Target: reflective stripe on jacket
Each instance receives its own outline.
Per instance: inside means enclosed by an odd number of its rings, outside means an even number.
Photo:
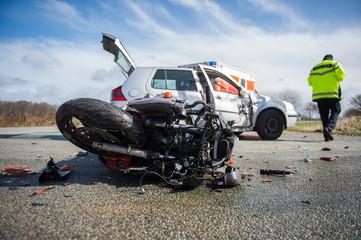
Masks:
[[[308,79],[308,83],[312,88],[312,101],[319,99],[324,98],[341,98],[341,92],[340,88],[339,83],[342,82],[345,76],[345,72],[340,64],[334,61],[326,60],[321,62],[314,67],[312,69],[309,75]]]

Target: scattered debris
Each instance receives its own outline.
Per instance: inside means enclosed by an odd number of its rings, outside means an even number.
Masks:
[[[211,191],[213,192],[222,193],[223,191],[217,188],[215,188]]]
[[[223,202],[221,204],[222,207],[226,208],[230,207],[229,206],[227,203]]]
[[[52,157],[50,157],[50,161],[47,164],[47,168],[45,168],[39,178],[39,182],[42,183],[53,180],[63,180],[67,178],[70,173],[74,170],[74,167],[67,165],[60,167],[56,165]]]
[[[311,162],[312,161],[309,157],[307,153],[305,153],[304,157],[303,161],[304,159],[304,162]]]
[[[349,147],[350,146],[345,146],[344,149],[348,149]]]
[[[71,184],[67,182],[68,183],[63,183],[62,186],[67,186]]]
[[[45,204],[38,202],[32,202],[32,205],[33,207],[44,206]]]
[[[85,156],[89,153],[85,151],[78,151],[80,152],[76,152],[69,155],[72,157],[78,157]]]
[[[313,179],[311,178],[309,178],[309,181],[313,181]]]
[[[68,198],[72,197],[72,195],[64,195],[64,197]]]
[[[288,175],[292,173],[293,174],[295,174],[295,172],[291,171],[284,170],[280,170],[264,169],[260,169],[260,174],[263,175]]]
[[[312,203],[308,200],[301,200],[302,203],[310,205]]]
[[[272,179],[268,178],[262,178],[261,181],[263,183],[272,183]]]
[[[39,188],[34,191],[30,196],[34,196],[43,194],[44,192],[55,188],[55,186],[48,186],[50,187],[43,188]]]
[[[240,155],[239,158],[243,158],[243,155]]]
[[[11,186],[7,188],[10,190],[17,190],[19,188],[15,186]]]
[[[331,148],[325,147],[324,147],[320,150],[325,151],[331,151]]]
[[[241,176],[243,177],[247,177],[247,176],[251,177],[255,175],[254,174],[247,171],[240,171]]]
[[[79,152],[78,152],[76,156],[85,156],[89,153],[85,151],[81,151]]]
[[[38,144],[35,142],[30,143],[33,145],[34,145]]]
[[[295,166],[291,165],[289,165],[284,168],[286,169],[296,171],[297,171]]]
[[[321,156],[320,159],[320,160],[329,161],[334,161],[337,159],[333,156],[329,155],[325,156]]]
[[[31,172],[31,169],[26,165],[17,164],[13,165],[9,165],[5,166],[1,171],[14,176],[20,177],[24,176]]]

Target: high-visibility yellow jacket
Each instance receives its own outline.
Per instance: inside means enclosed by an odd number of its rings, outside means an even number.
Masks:
[[[335,61],[329,60],[324,60],[312,68],[308,78],[308,83],[312,88],[312,100],[314,101],[318,99],[327,98],[336,98],[341,99],[341,91],[339,83],[342,82],[345,76],[345,72],[341,65]]]

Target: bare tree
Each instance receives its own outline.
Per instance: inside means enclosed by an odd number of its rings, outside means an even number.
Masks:
[[[361,112],[361,94],[359,94],[355,96],[350,99],[350,102],[351,108],[357,110]]]
[[[355,116],[361,116],[361,94],[358,94],[350,99],[349,104],[350,102],[350,106],[346,111],[344,115],[344,116],[348,117]]]
[[[318,111],[318,107],[316,103],[314,102],[310,102],[305,105],[305,109],[307,113],[308,117],[309,120],[313,119],[313,117],[316,112],[317,115]]]

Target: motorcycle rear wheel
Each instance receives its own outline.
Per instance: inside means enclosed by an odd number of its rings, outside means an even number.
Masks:
[[[139,145],[143,144],[144,138],[143,128],[139,122],[134,120],[133,116],[129,113],[106,102],[100,100],[88,98],[80,98],[78,99],[70,100],[59,107],[56,114],[56,122],[59,129],[63,136],[74,144],[87,151],[97,154],[103,154],[104,152],[97,150],[91,146],[93,142],[128,143]]]

